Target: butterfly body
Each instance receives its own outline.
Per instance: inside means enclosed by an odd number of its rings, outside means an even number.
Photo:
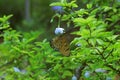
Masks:
[[[70,33],[77,30],[79,30],[78,26],[77,28],[70,30],[65,33],[54,38],[52,40],[50,44],[52,45],[50,46],[57,50],[59,50],[59,52],[60,52],[65,56],[69,56],[70,54],[70,42],[76,37],[78,37],[78,35],[72,34]]]

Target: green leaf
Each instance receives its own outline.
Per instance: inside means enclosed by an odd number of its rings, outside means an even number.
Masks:
[[[52,3],[51,2],[50,6],[66,6],[66,3],[56,2]]]
[[[87,4],[87,8],[89,9],[92,8],[92,4]]]
[[[94,48],[96,44],[96,39],[92,38],[93,39],[89,39],[89,42]]]
[[[91,33],[93,37],[97,37],[99,33],[104,31],[104,29],[102,27],[101,29],[97,29],[93,31],[91,32],[93,33]]]
[[[72,76],[72,73],[71,72],[67,70],[66,72],[65,70],[62,76],[62,78],[65,78],[69,76]]]
[[[96,41],[98,44],[99,45],[103,45],[104,43],[105,42],[101,39],[97,39]]]
[[[78,7],[78,5],[74,3],[77,1],[70,1],[72,2],[68,3],[68,7],[73,7],[74,8]]]
[[[0,18],[0,22],[4,23],[5,22],[14,15],[10,15],[6,16],[4,14],[3,18]]]
[[[50,4],[50,6],[60,6],[67,7],[72,8],[70,7],[74,8],[78,7],[77,4],[74,3],[77,1],[72,1],[69,3],[65,2],[67,1],[62,1],[60,2],[55,2]]]
[[[82,9],[79,10],[74,12],[79,16],[81,17],[85,14],[86,15],[90,14],[86,11],[88,10]]]
[[[83,18],[74,18],[73,21],[75,23],[78,25],[82,26],[86,24],[86,20]]]
[[[105,12],[113,8],[106,6],[104,6],[104,10]]]
[[[115,35],[107,37],[108,40],[111,41],[115,40],[118,36],[119,35]]]
[[[62,21],[66,21],[66,20],[70,19],[71,16],[69,15],[64,14],[62,17]]]
[[[61,0],[61,3],[66,3],[68,1],[64,0]]]
[[[90,36],[90,31],[86,29],[82,29],[84,30],[81,30],[81,36],[85,38],[91,37]]]

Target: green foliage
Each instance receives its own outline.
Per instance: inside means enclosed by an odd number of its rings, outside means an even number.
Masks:
[[[50,4],[50,6],[61,6],[69,8],[73,8],[78,7],[76,3],[75,5],[75,1],[72,1],[69,3],[68,4],[66,0],[64,0],[60,2],[55,2]]]
[[[11,15],[7,16],[3,16],[3,18],[0,18],[0,24],[1,22],[0,29],[0,30],[5,29],[9,27],[9,24],[7,20],[11,17],[13,16]]]
[[[86,4],[83,8],[82,4],[80,7],[77,3],[76,5],[76,0],[72,0],[68,3],[67,0],[61,0],[61,2],[56,2],[51,4],[51,6],[62,6],[64,10],[65,11],[61,14],[62,13],[56,13],[52,20],[59,17],[61,22],[65,22],[69,27],[71,27],[71,23],[75,27],[80,27],[80,30],[79,30],[73,34],[81,35],[81,37],[76,38],[70,43],[73,44],[81,44],[73,50],[71,50],[71,55],[68,57],[63,56],[58,52],[54,51],[50,46],[49,42],[45,39],[43,41],[39,41],[37,40],[39,36],[41,33],[37,31],[32,32],[28,33],[19,32],[10,28],[8,20],[11,16],[11,15],[0,18],[0,29],[2,32],[0,35],[0,37],[2,37],[4,41],[0,44],[0,79],[11,80],[15,79],[20,80],[22,79],[27,80],[71,80],[73,75],[75,75],[78,79],[78,80],[83,78],[86,80],[105,80],[109,76],[112,80],[118,74],[119,76],[120,70],[120,61],[119,63],[120,56],[119,51],[120,53],[120,45],[119,24],[120,10],[119,6],[120,4],[115,1],[115,4],[110,4],[111,0],[103,3],[102,0],[93,0],[88,2],[82,0],[82,3]],[[87,76],[85,75],[87,71],[90,72]]]
[[[68,25],[74,24],[75,27],[80,27],[80,30],[74,33],[81,36],[80,38],[76,38],[73,42],[72,40],[72,44],[80,44],[81,46],[72,51],[72,53],[70,57],[68,58],[72,59],[73,58],[70,58],[74,56],[75,62],[72,62],[78,64],[78,66],[82,66],[84,62],[86,63],[85,68],[81,70],[80,78],[85,78],[85,80],[104,80],[108,77],[111,77],[111,79],[114,79],[115,75],[120,73],[120,69],[119,64],[120,66],[119,59],[120,55],[119,54],[119,48],[117,47],[116,49],[116,43],[118,47],[119,43],[120,43],[119,37],[120,39],[119,30],[120,30],[118,26],[120,25],[119,22],[120,21],[119,16],[120,9],[119,5],[116,0],[113,5],[109,3],[113,1],[107,1],[104,3],[101,2],[103,1],[97,0],[95,3],[94,0],[90,2],[83,1],[83,3],[86,3],[86,7],[82,8],[81,7],[81,6],[78,7],[76,11],[76,7],[72,6],[70,7],[66,5],[68,5],[73,2],[74,2],[73,5],[75,4],[77,5],[74,1],[74,0],[70,2],[66,2],[66,1],[67,0],[62,0],[65,1],[65,3],[61,2],[56,2],[51,4],[51,6],[62,6],[64,10],[64,12],[63,14],[59,14],[61,18],[61,22],[67,22]],[[84,75],[86,71],[90,71],[90,75],[87,79]],[[97,68],[98,69],[101,68],[105,70],[107,72],[96,72]],[[73,74],[77,74],[73,71],[72,73]],[[73,65],[71,63],[69,66],[68,67]],[[68,70],[74,70],[75,68],[74,69],[70,69]],[[78,9],[79,7],[81,8],[79,9]],[[75,66],[74,66],[74,67],[78,68]],[[69,61],[68,63],[70,63]],[[68,77],[67,79],[69,79]],[[98,3],[99,2],[101,3]],[[93,75],[95,76],[92,76]],[[71,77],[72,79],[72,76]]]

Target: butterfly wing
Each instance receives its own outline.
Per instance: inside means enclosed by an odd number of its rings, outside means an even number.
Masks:
[[[70,54],[70,43],[75,37],[79,37],[77,36],[79,35],[71,34],[71,32],[79,30],[79,27],[78,27],[76,28],[75,28],[71,30],[70,30],[63,34],[54,38],[53,39],[51,42],[51,46],[55,49],[59,50],[64,56],[69,56]]]
[[[53,38],[53,40],[51,41],[51,45],[55,50],[59,50],[64,56],[69,56],[70,52],[69,45],[69,43],[66,37],[64,36],[60,36]]]

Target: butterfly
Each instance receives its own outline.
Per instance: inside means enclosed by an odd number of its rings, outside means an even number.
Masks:
[[[58,36],[54,38],[50,41],[50,46],[56,50],[57,50],[65,56],[70,56],[70,44],[72,40],[76,37],[80,37],[80,35],[72,34],[71,33],[75,31],[79,31],[80,27],[77,27],[69,30],[65,33],[63,33],[63,34]]]

